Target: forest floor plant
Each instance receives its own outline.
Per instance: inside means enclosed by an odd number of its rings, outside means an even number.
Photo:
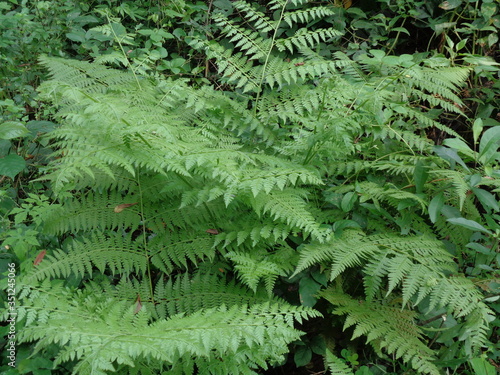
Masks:
[[[424,54],[394,56],[375,48],[342,51],[339,47],[346,35],[336,22],[338,16],[357,11],[299,0],[274,0],[262,4],[239,1],[210,3],[211,19],[204,19],[204,32],[167,32],[160,29],[137,29],[150,43],[129,53],[125,45],[137,47],[133,35],[104,7],[101,13],[108,22],[92,30],[106,36],[108,50],[92,62],[42,56],[39,62],[51,75],[39,88],[40,99],[51,104],[54,124],[37,122],[32,126],[48,125],[43,143],[52,153],[36,182],[49,189],[27,192],[20,206],[8,209],[9,228],[3,232],[4,260],[16,266],[17,368],[1,367],[5,373],[146,374],[254,374],[286,364],[289,352],[298,366],[310,363],[314,353],[324,358],[324,367],[333,374],[464,373],[491,374],[498,362],[499,262],[498,190],[500,186],[498,143],[500,139],[498,123],[477,117],[472,123],[472,145],[446,119],[465,118],[468,110],[460,94],[475,67]],[[186,71],[173,65],[157,70],[164,43],[186,41],[196,62],[203,56],[207,62],[188,69],[196,74],[203,70],[206,79],[156,74],[163,70],[179,73]],[[16,150],[32,141],[28,127],[11,121],[3,125],[5,141],[26,137]],[[121,13],[143,19],[147,15],[132,6]],[[484,109],[495,99],[485,96]],[[439,143],[429,139],[439,132]],[[397,36],[388,49],[399,45]]]

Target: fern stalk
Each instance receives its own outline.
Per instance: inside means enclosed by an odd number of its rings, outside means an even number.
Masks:
[[[283,18],[287,4],[288,4],[289,0],[285,0],[281,10],[280,17],[276,24],[271,41],[270,46],[268,51],[263,65],[262,72],[259,85],[259,90],[257,90],[257,95],[255,101],[254,116],[258,116],[257,115],[258,106],[262,91],[262,87],[267,72],[267,68],[269,61],[276,39],[279,26]]]

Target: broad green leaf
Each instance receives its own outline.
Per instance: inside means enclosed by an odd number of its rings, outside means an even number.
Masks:
[[[459,51],[464,48],[468,41],[468,38],[464,38],[466,39],[463,39],[457,44],[456,51]]]
[[[494,253],[494,251],[493,250],[482,245],[478,243],[472,242],[468,244],[467,243],[466,247],[477,251],[478,252],[487,255],[493,255]]]
[[[441,146],[434,146],[434,152],[439,156],[450,163],[451,168],[454,169],[455,167],[455,163],[458,163],[468,171],[469,169],[464,162],[457,153],[458,152],[454,149],[449,148]]]
[[[11,139],[15,138],[22,137],[29,133],[28,129],[21,122],[15,121],[4,121],[0,126],[0,139]]]
[[[480,135],[483,129],[483,122],[481,118],[477,118],[474,122],[473,127],[473,134],[474,142],[477,143]]]
[[[85,33],[83,32],[79,33],[71,32],[70,33],[66,33],[66,37],[71,40],[76,42],[83,43],[86,41]]]
[[[26,124],[26,128],[32,133],[47,133],[52,131],[56,128],[56,124],[50,121],[42,121],[32,120],[34,121],[30,121]]]
[[[479,145],[479,159],[483,164],[487,164],[494,160],[496,156],[498,148],[498,143],[500,140],[500,126],[496,126],[489,129],[484,132]]]
[[[312,307],[315,305],[318,300],[315,295],[317,294],[321,288],[321,284],[317,283],[312,277],[305,277],[300,279],[299,286],[300,302],[303,306]]]
[[[428,208],[429,215],[432,222],[432,223],[436,223],[437,217],[443,207],[444,203],[444,195],[441,191],[441,193],[434,197],[431,201]]]
[[[322,272],[318,269],[311,272],[311,275],[314,279],[316,281],[320,284],[326,287],[328,283],[328,276],[323,272]]]
[[[475,231],[480,231],[491,235],[493,233],[480,224],[474,221],[463,218],[449,218],[451,219],[447,219],[447,221],[453,224],[458,225],[467,229]]]
[[[296,351],[294,355],[294,360],[295,364],[297,367],[301,367],[306,365],[311,361],[312,357],[312,352],[310,348],[306,346],[300,346]]]
[[[408,35],[410,35],[410,33],[406,28],[402,27],[395,27],[397,28],[393,28],[392,31],[402,32]]]
[[[357,199],[357,194],[353,192],[347,192],[342,199],[341,204],[341,209],[345,212],[351,211]]]
[[[324,338],[320,335],[316,335],[311,339],[310,343],[310,347],[313,352],[319,355],[324,355],[326,350],[326,343]]]
[[[339,220],[334,223],[332,227],[333,231],[334,232],[336,237],[340,237],[345,229],[348,228],[356,228],[361,229],[361,226],[356,221],[352,220]]]
[[[490,20],[497,11],[497,7],[495,3],[491,2],[484,1],[481,6],[481,14],[485,20]]]
[[[469,146],[469,145],[460,139],[456,138],[451,138],[444,140],[443,145],[447,146],[458,151],[474,160],[475,158],[475,153]]]
[[[16,154],[10,154],[0,159],[0,175],[4,175],[14,179],[16,175],[22,171],[26,166],[26,161],[20,156]]]
[[[483,358],[474,358],[469,361],[474,370],[475,375],[493,375],[497,374],[495,367],[488,362]]]
[[[452,28],[452,27],[456,26],[457,23],[455,22],[445,22],[437,24],[436,23],[433,27],[434,29],[436,34],[440,34],[446,29]]]
[[[495,196],[489,192],[483,189],[477,188],[472,188],[472,190],[482,205],[487,211],[491,210],[495,211],[499,211],[500,209],[498,202]]]
[[[499,39],[498,34],[496,32],[492,32],[494,33],[489,34],[487,39],[488,43],[488,46],[491,47],[497,43]]]
[[[317,294],[321,288],[321,284],[317,282],[311,277],[305,277],[300,280],[299,285],[300,302],[303,306],[312,307],[316,304],[317,300]]]

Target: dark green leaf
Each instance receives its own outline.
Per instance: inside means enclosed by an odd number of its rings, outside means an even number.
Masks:
[[[14,179],[16,175],[22,171],[26,167],[26,163],[24,159],[18,155],[14,154],[10,154],[0,159],[0,175],[4,175]]]
[[[316,304],[317,300],[316,296],[321,288],[321,284],[317,282],[311,277],[305,277],[300,280],[299,285],[299,291],[301,304],[308,307],[312,307]]]
[[[451,219],[447,219],[447,221],[453,224],[458,225],[467,229],[475,231],[480,231],[488,234],[492,234],[490,231],[480,224],[474,221],[463,218],[449,218]]]
[[[294,355],[294,360],[295,364],[297,367],[301,367],[306,365],[311,361],[312,357],[312,352],[309,347],[305,346],[300,346],[297,350]]]
[[[454,169],[455,167],[455,163],[458,163],[468,171],[469,170],[465,163],[464,162],[457,153],[457,151],[453,149],[441,146],[434,146],[434,152],[439,156],[450,163],[451,168]]]
[[[494,195],[483,189],[477,188],[472,188],[472,190],[478,199],[481,203],[485,210],[489,211],[491,210],[495,211],[499,211],[500,209],[496,198]]]
[[[500,126],[496,126],[489,129],[484,132],[480,142],[479,149],[479,159],[483,164],[487,164],[494,160],[498,155],[497,151],[498,149],[500,138]]]

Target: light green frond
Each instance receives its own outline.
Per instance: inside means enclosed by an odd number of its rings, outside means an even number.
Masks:
[[[89,296],[77,304],[61,304],[61,308],[57,309],[50,313],[48,324],[25,328],[24,335],[26,340],[38,340],[39,345],[55,344],[61,348],[55,362],[56,366],[69,360],[76,361],[75,371],[80,374],[86,374],[104,372],[114,367],[118,358],[122,363],[130,365],[147,358],[164,362],[165,366],[175,367],[179,363],[186,361],[195,363],[202,370],[225,358],[221,371],[242,368],[252,369],[256,365],[267,367],[267,363],[276,363],[282,360],[283,356],[288,350],[287,345],[300,337],[300,332],[293,328],[293,321],[319,315],[312,310],[268,303],[245,306],[221,307],[196,312],[188,316],[176,315],[166,320],[162,319],[152,323],[147,323],[149,314],[144,306],[138,311],[128,302],[117,301],[112,299],[100,300]],[[74,315],[79,317],[78,324],[74,324]]]
[[[328,350],[327,350],[325,358],[325,362],[326,366],[324,366],[328,368],[330,374],[335,375],[352,375],[354,374],[352,370],[346,365],[345,361],[343,361]]]
[[[434,362],[433,351],[422,342],[422,332],[415,322],[417,316],[415,312],[388,306],[375,302],[361,301],[353,299],[342,293],[330,288],[320,294],[336,307],[334,313],[338,315],[347,315],[344,328],[355,326],[353,337],[366,336],[369,343],[378,350],[384,350],[398,358],[401,358],[420,373],[436,375],[441,374]]]
[[[268,194],[261,193],[253,199],[251,199],[251,203],[257,213],[263,213],[269,215],[274,219],[285,223],[291,227],[302,230],[308,235],[312,235],[313,238],[319,241],[324,241],[325,233],[320,229],[319,225],[312,214],[307,208],[307,203],[300,195],[298,190],[293,191],[289,189],[285,189],[282,191],[274,191]]]
[[[46,255],[41,263],[33,268],[26,276],[28,280],[42,280],[48,278],[66,278],[72,275],[79,277],[87,275],[91,276],[96,268],[102,273],[108,270],[112,274],[128,274],[134,272],[141,274],[145,273],[147,265],[147,260],[144,254],[140,249],[138,243],[134,243],[130,238],[125,238],[116,236],[110,237],[105,237],[104,235],[94,234],[91,238],[80,240],[73,240],[67,251],[59,250],[54,250],[52,254]]]

